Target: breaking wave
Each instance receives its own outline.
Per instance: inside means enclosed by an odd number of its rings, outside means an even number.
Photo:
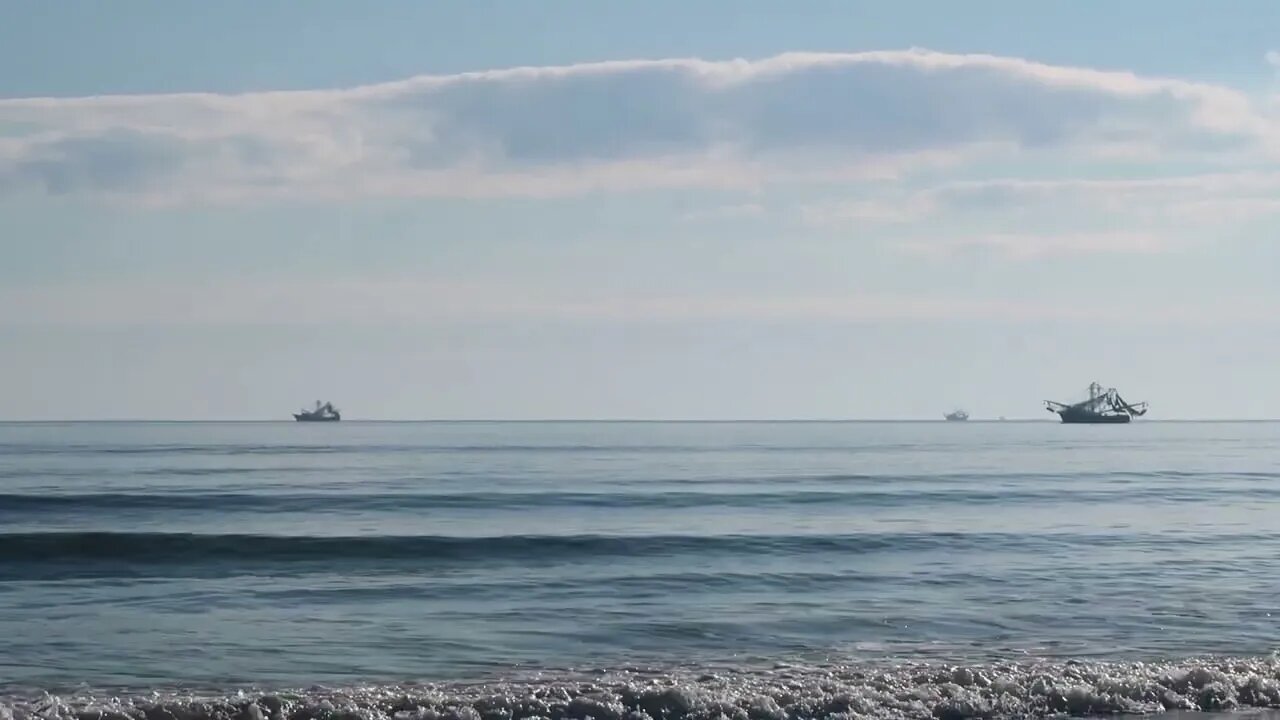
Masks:
[[[767,670],[603,671],[478,684],[391,684],[293,690],[242,688],[219,692],[77,693],[65,695],[27,692],[0,696],[0,718],[19,720],[582,720],[710,720],[906,719],[1033,718],[1280,708],[1280,660],[1273,658],[1208,658],[1171,662],[1034,662],[959,666],[909,663],[889,666],[776,666]]]

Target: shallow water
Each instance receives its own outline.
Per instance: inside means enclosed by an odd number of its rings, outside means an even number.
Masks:
[[[323,684],[336,696],[309,690],[277,715],[329,713],[322,702],[375,714],[473,711],[488,719],[496,697],[508,698],[505,716],[734,716],[733,707],[752,717],[910,717],[952,712],[958,717],[1280,705],[1275,661],[1280,601],[1280,423],[1137,423],[1122,427],[971,423],[112,423],[0,425],[0,672],[10,711],[59,715],[119,698],[118,710],[152,703],[174,715],[184,686],[219,700],[204,710],[242,715],[259,695]],[[514,710],[509,699],[540,691],[561,700]]]

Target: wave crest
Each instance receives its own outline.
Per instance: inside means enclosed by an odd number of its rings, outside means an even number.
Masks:
[[[1069,662],[952,666],[909,664],[886,667],[829,666],[817,667],[780,666],[768,671],[609,672],[550,680],[544,678],[479,685],[373,685],[301,691],[251,692],[240,690],[226,695],[161,693],[103,698],[91,694],[61,697],[50,694],[0,697],[0,719],[25,720],[587,720],[783,720],[882,718],[989,719],[1163,713],[1167,711],[1226,711],[1250,708],[1280,708],[1280,660],[1275,658],[1201,659],[1176,662]]]

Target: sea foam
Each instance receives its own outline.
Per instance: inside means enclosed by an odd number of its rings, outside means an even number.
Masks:
[[[240,688],[220,691],[78,692],[63,695],[31,692],[9,694],[0,701],[0,720],[448,720],[806,720],[812,718],[956,718],[1045,718],[1280,708],[1280,658],[1204,658],[1174,662],[1026,662],[962,666],[912,663],[878,666],[836,665],[782,665],[765,670],[621,670],[525,676],[518,680],[477,684],[376,684],[300,689]]]

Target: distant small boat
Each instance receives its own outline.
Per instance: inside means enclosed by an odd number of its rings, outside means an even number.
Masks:
[[[970,418],[968,412],[962,409],[958,409],[944,415],[945,419],[948,421],[966,421]]]
[[[341,415],[338,409],[328,402],[323,403],[316,401],[315,409],[309,411],[304,409],[298,413],[293,414],[296,421],[303,422],[335,422],[341,420]]]

